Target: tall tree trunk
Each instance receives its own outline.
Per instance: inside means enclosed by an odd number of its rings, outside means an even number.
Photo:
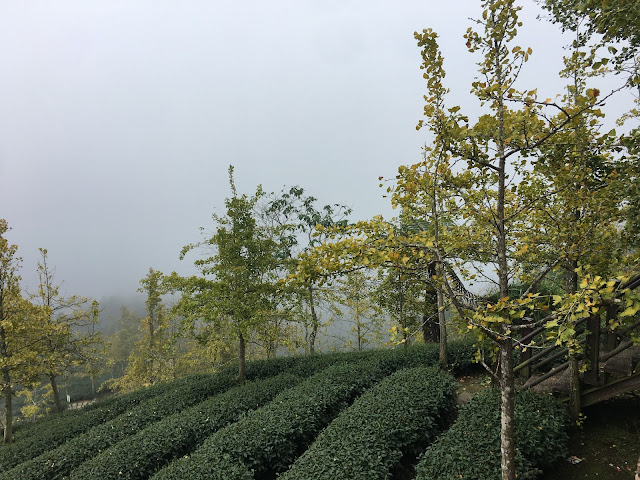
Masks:
[[[11,379],[9,370],[5,368],[2,370],[4,387],[3,388],[3,392],[5,403],[5,417],[4,440],[5,444],[13,443],[13,413],[12,396]]]
[[[245,339],[240,331],[238,335],[239,345],[239,354],[238,352],[239,357],[238,380],[239,385],[245,383],[245,375],[246,357]]]
[[[313,286],[310,284],[308,284],[309,301],[312,320],[311,327],[311,332],[309,335],[309,353],[314,355],[315,351],[315,341],[317,336],[318,326],[318,319],[317,314],[315,308],[315,304],[313,292]]]
[[[569,350],[569,405],[568,405],[570,421],[574,424],[578,421],[581,409],[581,388],[579,374],[579,364],[576,352]],[[565,289],[566,293],[571,294],[577,292],[578,286],[578,275],[576,271],[578,264],[577,260],[569,260],[567,266],[567,275]],[[575,341],[575,333],[574,338]]]
[[[439,342],[439,322],[428,319],[431,317],[429,305],[437,307],[437,290],[427,285],[425,292],[424,312],[422,318],[422,327],[423,339],[425,343],[430,342]],[[430,264],[428,272],[431,279],[436,275],[435,270]]]
[[[50,372],[49,377],[51,386],[54,398],[55,409],[57,413],[62,413],[63,409],[59,394],[56,378],[55,374],[51,373]]]
[[[500,374],[501,402],[501,460],[502,476],[503,480],[510,480],[515,479],[515,453],[514,430],[515,390],[514,382],[512,340],[509,338],[504,338],[500,345],[500,361],[501,365]]]
[[[448,368],[448,352],[447,339],[446,322],[444,308],[444,297],[442,289],[438,288],[437,291],[438,320],[439,330],[439,361],[441,368],[446,369]]]
[[[9,368],[6,367],[2,369],[2,376],[3,384],[2,391],[5,401],[5,417],[4,440],[5,444],[13,442],[13,419],[12,396],[11,377]],[[8,350],[6,334],[4,327],[0,327],[0,356],[7,361],[10,357]],[[3,293],[0,288],[0,320],[5,320],[5,312],[3,306]]]
[[[514,415],[515,403],[513,360],[513,344],[508,332],[510,320],[507,313],[501,326],[501,337],[498,341],[500,349],[501,422],[501,458],[502,480],[516,480],[515,460]],[[507,253],[507,232],[505,214],[506,180],[507,179],[506,168],[507,161],[505,141],[507,135],[505,129],[505,117],[504,92],[500,90],[496,96],[497,108],[498,130],[496,139],[498,164],[498,186],[495,225],[496,233],[496,248],[500,297],[504,298],[509,296],[508,280],[509,268]],[[502,89],[505,83],[505,74],[500,60],[501,56],[502,40],[494,38],[492,47],[495,57],[496,84]],[[495,18],[491,18],[490,22],[495,22]]]

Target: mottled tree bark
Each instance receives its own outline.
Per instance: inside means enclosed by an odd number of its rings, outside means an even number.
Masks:
[[[442,290],[438,288],[437,295],[438,314],[439,336],[439,361],[441,368],[446,369],[448,368],[448,356],[447,337],[446,322],[444,308],[444,296]]]
[[[581,409],[581,388],[579,374],[579,363],[575,352],[570,349],[568,354],[569,358],[569,403],[568,407],[570,420],[574,424],[578,421]],[[567,275],[565,289],[566,293],[571,294],[577,292],[578,286],[578,275],[576,271],[579,263],[575,260],[569,260],[567,267]]]
[[[510,480],[515,479],[515,457],[514,424],[515,388],[514,382],[513,363],[513,347],[511,339],[504,339],[500,345],[500,355],[501,369],[500,376],[501,398],[501,456],[502,476],[503,480]]]
[[[3,392],[5,404],[5,414],[4,439],[4,444],[13,443],[13,417],[12,392],[10,375],[8,369],[3,369],[2,373],[4,385]]]
[[[242,385],[245,381],[246,354],[246,350],[245,339],[240,331],[238,335],[239,345],[239,358],[238,379],[238,383]]]
[[[61,413],[63,410],[62,404],[60,398],[55,374],[51,373],[49,376],[51,386],[54,398],[54,400],[55,408],[56,412]]]
[[[317,336],[318,326],[318,319],[317,314],[315,308],[315,304],[313,292],[313,287],[310,283],[308,286],[309,300],[311,315],[311,321],[312,319],[311,328],[311,332],[309,336],[309,354],[315,354],[315,341]]]

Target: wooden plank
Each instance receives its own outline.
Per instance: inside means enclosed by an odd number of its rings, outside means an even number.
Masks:
[[[595,404],[608,399],[625,392],[636,390],[640,390],[640,373],[613,382],[602,387],[583,392],[581,398],[583,407]]]

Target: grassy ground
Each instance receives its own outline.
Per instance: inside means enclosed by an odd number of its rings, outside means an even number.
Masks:
[[[572,432],[569,443],[569,456],[574,456],[582,460],[574,465],[566,460],[560,461],[550,467],[543,477],[546,480],[599,479],[605,480],[632,479],[640,453],[640,396],[625,395],[585,409],[584,413],[585,417],[582,427]]]

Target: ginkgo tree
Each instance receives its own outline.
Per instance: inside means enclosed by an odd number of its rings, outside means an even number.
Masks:
[[[212,215],[216,226],[213,235],[200,242],[183,247],[181,258],[194,249],[203,249],[209,255],[194,261],[195,265],[201,271],[201,276],[180,279],[174,276],[173,287],[182,291],[182,296],[175,309],[182,313],[186,322],[198,320],[209,324],[211,336],[219,338],[233,338],[237,339],[238,371],[238,381],[244,383],[247,341],[272,319],[280,304],[280,291],[277,285],[283,266],[279,254],[281,247],[265,225],[258,221],[257,204],[264,194],[260,185],[252,197],[237,192],[233,176],[233,167],[229,166],[229,180],[232,196],[225,200],[226,212],[224,216]]]
[[[382,311],[374,296],[374,287],[375,279],[362,271],[352,271],[335,279],[332,284],[329,297],[332,301],[331,308],[333,317],[341,319],[349,328],[348,332],[340,338],[344,347],[361,351],[368,346],[380,345],[383,336],[384,318]]]
[[[531,247],[524,235],[530,214],[548,193],[542,191],[538,199],[520,195],[520,183],[537,161],[542,148],[563,134],[570,135],[573,127],[601,104],[606,96],[592,90],[580,104],[562,105],[550,99],[538,99],[536,90],[517,89],[519,73],[533,51],[514,44],[521,23],[518,18],[519,7],[509,0],[489,0],[484,2],[482,18],[476,21],[479,31],[469,28],[465,36],[468,51],[480,54],[478,75],[472,83],[472,92],[478,99],[482,112],[474,122],[459,106],[446,107],[445,71],[435,32],[429,29],[415,35],[422,52],[422,65],[427,81],[425,119],[418,127],[428,126],[432,136],[426,160],[413,166],[400,168],[396,187],[391,187],[393,201],[420,219],[428,215],[432,227],[399,239],[381,218],[356,224],[357,235],[320,248],[316,257],[307,259],[300,265],[302,269],[320,265],[327,269],[352,268],[357,265],[392,263],[410,269],[418,259],[423,258],[439,266],[434,279],[462,322],[493,344],[498,367],[496,378],[502,393],[501,413],[502,479],[515,479],[514,408],[515,387],[513,369],[513,355],[520,330],[545,323],[548,319],[527,320],[540,317],[535,313],[548,307],[533,291],[557,263],[538,264],[522,294],[511,297],[509,286],[522,272],[518,259]],[[462,272],[475,263],[479,264],[478,275],[485,275],[498,286],[498,300],[473,307],[465,299],[451,269],[457,266]]]
[[[317,198],[306,194],[302,187],[296,186],[283,191],[269,200],[266,210],[267,218],[271,220],[282,250],[281,255],[289,270],[295,270],[299,256],[322,243],[326,238],[326,232],[335,228],[341,228],[347,225],[351,209],[345,205],[337,204],[327,204],[322,207],[316,207]],[[309,353],[315,353],[317,335],[321,324],[319,308],[327,299],[327,290],[320,287],[321,280],[315,272],[309,271],[307,275],[294,277],[296,281],[286,284],[286,289],[294,303],[292,311],[299,313],[293,317],[300,319],[305,329],[305,346]]]
[[[177,339],[177,332],[172,331],[170,321],[162,297],[168,293],[168,285],[162,272],[150,268],[146,276],[140,282],[139,292],[146,294],[145,305],[146,315],[138,320],[139,338],[128,357],[127,366],[122,377],[110,383],[113,385],[124,390],[131,390],[174,378],[176,369],[172,362],[176,355]]]
[[[38,292],[32,297],[34,302],[42,307],[45,314],[43,335],[39,343],[38,352],[44,375],[48,378],[56,412],[62,412],[63,408],[58,389],[57,378],[70,372],[72,368],[93,361],[98,354],[101,343],[100,336],[91,325],[95,326],[98,320],[97,315],[90,315],[91,308],[97,308],[97,304],[91,307],[87,298],[76,296],[66,296],[61,293],[61,285],[55,283],[55,269],[49,265],[47,249],[39,248],[40,258],[37,267],[39,282]]]

